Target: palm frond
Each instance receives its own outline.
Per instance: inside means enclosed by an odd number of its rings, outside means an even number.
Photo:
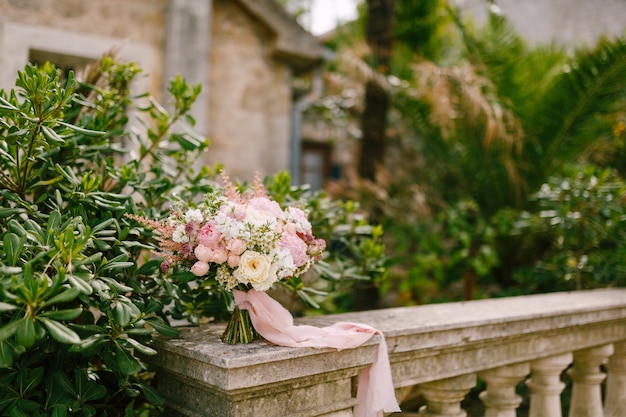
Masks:
[[[457,167],[464,167],[466,175],[460,174],[459,180],[469,182],[462,188],[473,191],[473,198],[479,200],[486,197],[492,201],[485,202],[486,207],[501,203],[519,202],[523,194],[524,182],[519,172],[518,161],[522,151],[522,142],[524,135],[521,123],[508,105],[495,94],[495,88],[488,78],[478,75],[472,66],[440,67],[430,62],[422,62],[414,66],[415,80],[413,94],[413,105],[404,107],[404,111],[411,111],[409,118],[422,120],[427,127],[420,135],[428,138],[426,146],[432,150],[439,149],[436,159],[449,158],[451,164]],[[473,177],[469,178],[466,173],[472,173]]]
[[[594,50],[579,52],[561,71],[546,90],[542,101],[538,102],[534,118],[536,129],[533,133],[536,137],[535,154],[544,164],[544,169],[557,165],[559,161],[565,161],[578,155],[602,136],[610,134],[619,110],[623,110],[626,99],[626,39],[609,40],[602,39]]]

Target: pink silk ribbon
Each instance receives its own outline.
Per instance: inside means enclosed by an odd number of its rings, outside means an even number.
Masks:
[[[353,417],[382,417],[385,412],[400,412],[393,386],[387,346],[382,332],[366,324],[343,322],[338,322],[330,326],[322,328],[306,325],[294,325],[293,318],[290,312],[264,292],[252,290],[246,291],[233,290],[235,303],[240,309],[248,310],[252,324],[258,333],[269,342],[282,346],[297,347],[335,348],[339,350],[360,346],[376,334],[381,335],[381,341],[378,347],[378,357],[371,367],[363,369],[359,374],[359,381],[357,395],[358,402],[353,411]]]

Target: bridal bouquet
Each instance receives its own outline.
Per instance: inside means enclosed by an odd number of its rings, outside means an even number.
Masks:
[[[241,192],[225,178],[225,186],[216,188],[198,204],[177,203],[168,218],[162,223],[135,217],[157,230],[161,251],[159,255],[165,258],[160,268],[166,273],[173,264],[187,265],[196,277],[213,277],[227,290],[247,291],[252,289],[263,292],[269,289],[277,282],[299,276],[310,269],[316,260],[320,260],[325,247],[325,240],[314,238],[311,225],[302,209],[295,207],[283,208],[269,197],[259,178],[255,180],[254,188],[246,192]],[[236,307],[221,339],[227,343],[248,343],[258,337],[247,312]]]
[[[276,283],[298,276],[311,268],[316,261],[321,259],[325,246],[325,240],[315,238],[305,212],[297,207],[283,208],[269,196],[258,178],[249,192],[241,192],[225,179],[225,186],[214,189],[198,204],[178,203],[166,221],[154,221],[138,216],[130,216],[157,231],[163,261],[160,268],[166,273],[173,264],[188,266],[193,274],[201,278],[213,278],[226,289],[232,291],[235,303],[234,311],[222,336],[223,341],[230,344],[251,342],[260,334],[269,342],[282,346],[344,349],[359,346],[376,334],[380,335],[377,360],[371,366],[360,371],[354,417],[382,416],[384,412],[400,411],[395,396],[386,343],[382,332],[366,324],[341,322],[322,328],[304,325],[295,325],[291,313],[265,293]]]

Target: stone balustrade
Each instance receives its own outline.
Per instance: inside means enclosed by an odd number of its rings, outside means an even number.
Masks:
[[[626,289],[607,289],[564,293],[557,293],[398,308],[299,319],[297,323],[324,326],[340,321],[366,323],[384,332],[388,346],[394,383],[400,401],[406,392],[418,392],[424,403],[419,412],[398,414],[426,417],[466,417],[461,402],[480,380],[485,382],[481,396],[485,417],[514,417],[522,400],[515,391],[519,383],[524,380],[529,392],[529,417],[562,417],[561,394],[565,386],[562,376],[565,372],[572,385],[568,417],[626,417]],[[279,347],[260,341],[245,345],[224,345],[218,338],[224,326],[214,324],[185,330],[179,339],[158,340],[159,355],[152,359],[157,371],[159,389],[167,398],[168,416],[203,417],[348,417],[352,416],[359,371],[374,362],[380,335],[358,348],[344,350]]]

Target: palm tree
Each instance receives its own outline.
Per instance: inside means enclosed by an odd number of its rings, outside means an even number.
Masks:
[[[398,91],[394,103],[404,117],[405,124],[419,141],[427,170],[421,179],[441,189],[441,198],[449,203],[467,197],[475,199],[486,213],[493,213],[503,207],[524,207],[529,194],[559,170],[563,162],[584,158],[599,140],[610,140],[616,124],[623,115],[626,81],[626,44],[623,39],[601,40],[595,48],[567,54],[565,48],[552,45],[530,48],[501,15],[491,13],[488,25],[482,31],[468,31],[454,9],[449,9],[458,29],[466,52],[463,60],[453,66],[443,66],[417,57],[411,66],[413,74],[410,88]]]

